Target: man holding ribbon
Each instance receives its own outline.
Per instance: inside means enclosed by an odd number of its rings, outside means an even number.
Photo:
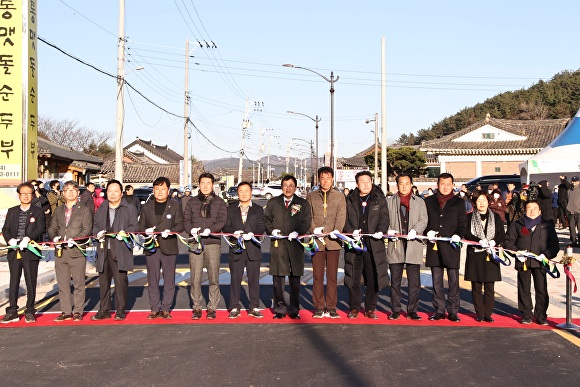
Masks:
[[[55,270],[59,292],[59,298],[62,313],[53,321],[59,322],[67,320],[81,321],[85,299],[85,284],[86,262],[85,254],[80,244],[85,243],[92,233],[93,229],[93,209],[85,206],[78,202],[79,190],[78,183],[72,180],[64,183],[63,196],[65,200],[65,204],[57,207],[53,213],[48,232],[49,237],[55,245]],[[74,293],[73,297],[74,309],[71,300],[71,290],[70,283],[72,275]]]
[[[443,173],[438,176],[437,193],[425,199],[428,216],[427,233],[429,240],[427,244],[426,266],[431,267],[433,286],[433,297],[432,302],[436,312],[428,319],[432,321],[444,319],[446,307],[443,280],[444,272],[446,269],[449,284],[448,299],[449,304],[447,307],[449,320],[453,322],[459,322],[458,312],[460,304],[459,285],[460,252],[461,252],[460,242],[466,231],[467,223],[467,218],[464,201],[453,193],[454,177],[448,173]],[[436,236],[450,239],[443,241],[435,241]]]
[[[407,238],[389,240],[387,254],[387,258],[391,274],[391,314],[388,320],[396,320],[400,318],[401,308],[401,288],[403,269],[406,270],[408,281],[408,294],[407,317],[412,320],[419,320],[423,319],[417,314],[421,284],[420,279],[420,268],[423,261],[423,242],[416,239],[417,234],[421,235],[427,225],[428,218],[425,204],[422,198],[412,194],[412,175],[403,173],[396,177],[398,192],[387,200],[390,222],[388,234],[392,236],[398,234],[407,235]]]
[[[132,245],[125,244],[126,233],[138,231],[137,215],[136,208],[123,198],[123,186],[118,180],[110,180],[106,187],[107,198],[97,210],[95,214],[93,229],[93,234],[98,238],[96,268],[99,275],[100,306],[98,311],[90,320],[101,320],[111,318],[111,280],[114,279],[115,297],[115,321],[123,321],[126,316],[126,306],[128,295],[128,279],[127,272],[134,269]]]
[[[390,220],[385,196],[379,187],[373,184],[371,172],[367,171],[361,171],[355,175],[357,187],[350,193],[346,200],[346,206],[347,218],[344,229],[344,233],[352,233],[353,238],[358,242],[363,238],[365,249],[358,249],[351,245],[345,252],[345,277],[344,282],[349,290],[349,318],[357,318],[362,304],[361,279],[363,277],[366,288],[364,304],[367,318],[378,319],[375,309],[377,304],[379,291],[389,285],[388,267],[383,233],[388,231]],[[366,235],[361,237],[361,233]]]
[[[169,199],[170,181],[167,177],[158,177],[153,183],[153,194],[154,200],[149,201],[142,206],[139,221],[139,230],[146,233],[148,237],[154,238],[156,243],[152,249],[145,249],[148,284],[148,290],[151,312],[147,319],[153,319],[160,317],[166,319],[171,318],[170,311],[175,292],[175,280],[176,258],[179,251],[177,234],[183,232],[183,212],[180,203]],[[162,300],[159,283],[160,277],[160,270],[162,270],[164,283]]]
[[[275,318],[281,319],[287,315],[292,319],[299,319],[299,308],[300,278],[304,273],[304,247],[296,237],[307,233],[311,225],[312,214],[310,204],[304,199],[296,195],[297,179],[291,175],[285,175],[282,179],[282,186],[283,194],[269,200],[265,208],[264,215],[266,232],[271,235],[270,260],[270,266],[269,271],[273,278],[273,295]],[[289,306],[284,299],[285,277],[289,277],[290,293],[290,301]]]
[[[341,245],[336,240],[336,234],[342,232],[346,219],[346,208],[345,195],[333,187],[334,170],[326,166],[318,169],[319,189],[308,192],[307,198],[312,210],[312,221],[309,232],[317,238],[318,251],[312,257],[313,279],[313,291],[312,298],[315,309],[313,318],[321,318],[326,315],[332,318],[341,318],[336,310],[337,300],[337,275]],[[326,299],[324,291],[325,266],[327,282]],[[329,234],[324,234],[325,229]]]
[[[259,291],[260,264],[262,259],[261,244],[254,237],[254,233],[259,235],[265,233],[264,220],[264,212],[261,206],[252,202],[252,187],[249,182],[243,181],[238,184],[237,189],[239,203],[232,203],[227,208],[227,221],[223,229],[224,233],[233,233],[238,242],[235,246],[230,246],[229,253],[229,264],[231,276],[229,308],[229,318],[239,318],[241,308],[240,295],[244,267],[247,273],[249,296],[249,310],[248,315],[255,318],[262,318],[263,316],[259,309],[260,304]],[[241,247],[236,249],[233,247]]]
[[[207,319],[212,320],[216,318],[216,309],[221,298],[219,286],[219,273],[221,250],[221,237],[210,233],[220,233],[227,221],[227,211],[225,202],[214,193],[214,176],[210,173],[205,172],[199,176],[199,194],[188,201],[184,215],[184,230],[190,230],[191,235],[195,239],[194,244],[198,248],[193,252],[190,247],[189,258],[191,281],[191,288],[190,293],[193,303],[193,310],[192,319],[196,320],[202,318],[202,304],[203,298],[201,288],[201,280],[203,273],[203,267],[207,269],[209,284],[209,300],[207,304]]]
[[[39,256],[28,249],[29,242],[40,240],[45,230],[45,218],[43,208],[31,205],[35,189],[31,183],[27,182],[19,185],[16,190],[21,204],[8,209],[2,233],[7,245],[16,247],[8,250],[7,257],[10,274],[9,291],[9,305],[6,309],[6,314],[0,322],[5,323],[18,321],[18,300],[20,279],[23,271],[26,284],[27,297],[25,313],[25,322],[34,324],[36,310],[34,305],[35,301],[39,260]]]
[[[525,206],[525,215],[511,225],[508,229],[504,246],[507,249],[517,251],[516,256],[515,268],[517,272],[518,298],[518,309],[522,312],[523,316],[521,323],[526,325],[532,322],[531,278],[533,277],[535,293],[535,306],[532,311],[538,325],[548,325],[546,320],[549,298],[547,290],[546,267],[546,260],[557,256],[559,249],[559,242],[553,221],[547,221],[543,220],[539,201],[526,201]]]

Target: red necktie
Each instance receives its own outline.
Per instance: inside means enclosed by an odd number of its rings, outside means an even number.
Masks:
[[[290,202],[291,201],[286,201],[285,199],[285,208],[287,209]]]

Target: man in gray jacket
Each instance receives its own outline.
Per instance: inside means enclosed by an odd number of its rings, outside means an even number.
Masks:
[[[572,188],[568,192],[568,200],[567,209],[570,214],[569,218],[570,236],[571,241],[573,246],[580,247],[580,240],[578,239],[578,235],[580,232],[580,180],[578,176],[572,176],[571,181]]]
[[[412,194],[412,176],[408,174],[399,174],[396,179],[398,192],[387,200],[388,211],[390,216],[389,235],[406,234],[408,239],[390,240],[388,244],[387,257],[391,274],[391,307],[392,313],[388,320],[396,320],[400,318],[401,306],[401,286],[403,269],[406,265],[408,281],[408,294],[407,317],[413,320],[422,320],[417,313],[417,309],[419,301],[420,281],[420,266],[423,260],[423,243],[415,239],[417,234],[422,234],[427,225],[428,217],[424,201],[418,196]]]

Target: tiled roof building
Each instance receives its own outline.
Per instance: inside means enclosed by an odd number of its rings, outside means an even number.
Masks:
[[[436,174],[444,172],[452,173],[457,179],[467,179],[479,176],[493,174],[519,174],[519,164],[536,154],[546,146],[563,131],[569,119],[529,120],[508,120],[491,118],[489,114],[486,118],[452,134],[437,139],[426,141],[419,148],[426,153],[429,168],[439,169]]]

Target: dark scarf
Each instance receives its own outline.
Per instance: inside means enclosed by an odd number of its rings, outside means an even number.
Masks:
[[[408,213],[410,205],[410,200],[412,193],[411,191],[410,193],[406,195],[401,195],[399,192],[400,200],[400,205],[405,207]]]
[[[524,223],[525,227],[529,230],[531,230],[536,226],[542,222],[542,217],[541,215],[534,219],[529,218],[528,216],[524,215],[523,218]]]
[[[202,201],[202,205],[200,209],[200,216],[203,218],[209,218],[211,215],[211,204],[215,196],[214,192],[212,192],[208,195],[206,196],[199,191],[198,196],[199,200]]]
[[[443,208],[446,202],[454,196],[454,192],[453,191],[447,195],[443,195],[438,192],[437,194],[437,198],[440,206],[440,209],[444,209]]]

